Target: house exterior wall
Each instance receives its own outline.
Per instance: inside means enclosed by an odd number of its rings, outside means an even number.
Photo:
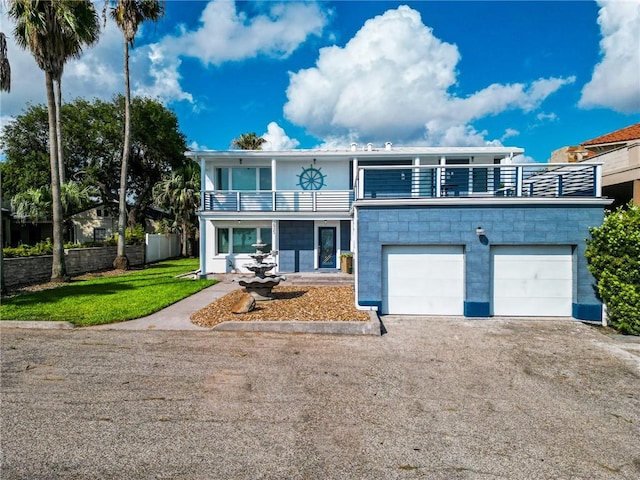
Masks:
[[[578,319],[589,320],[601,320],[601,304],[594,294],[592,277],[588,270],[584,254],[589,227],[601,225],[603,218],[603,206],[593,205],[502,205],[482,206],[475,206],[357,207],[357,301],[359,305],[381,307],[383,291],[382,279],[382,246],[387,245],[460,245],[464,247],[465,257],[465,295],[464,310],[466,316],[489,316],[491,311],[492,293],[491,246],[502,245],[569,245],[573,247],[573,316]],[[477,235],[475,229],[480,226],[485,230],[485,242]]]
[[[78,243],[82,243],[94,241],[94,230],[97,228],[104,229],[105,234],[105,238],[111,238],[117,231],[117,219],[109,215],[103,206],[98,208],[93,208],[77,214],[72,217],[75,240]],[[98,216],[97,211],[99,210],[107,216]]]
[[[314,221],[279,221],[279,263],[278,270],[281,272],[288,272],[313,271],[315,259],[314,240]]]
[[[319,170],[321,174],[325,176],[323,190],[347,190],[353,187],[349,183],[349,161],[344,161],[338,162],[318,161],[314,164],[311,157],[302,161],[288,162],[278,162],[276,169],[277,178],[276,183],[276,190],[303,190],[299,184],[300,176],[305,169],[312,168]]]

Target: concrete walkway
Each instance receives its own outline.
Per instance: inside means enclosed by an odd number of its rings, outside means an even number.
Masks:
[[[88,327],[89,329],[104,330],[201,330],[206,331],[211,329],[209,328],[197,326],[190,321],[190,316],[194,313],[227,294],[233,290],[241,287],[238,284],[229,280],[223,280],[218,283],[146,317],[128,321],[110,324]]]

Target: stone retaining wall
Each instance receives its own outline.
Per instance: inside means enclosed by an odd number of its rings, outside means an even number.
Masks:
[[[8,289],[34,284],[46,282],[50,279],[52,267],[52,255],[34,257],[4,258],[4,268],[5,284]],[[74,276],[89,272],[110,269],[116,256],[117,246],[104,247],[69,249],[65,250],[65,262],[68,274]],[[145,245],[130,245],[125,248],[131,266],[145,264]]]

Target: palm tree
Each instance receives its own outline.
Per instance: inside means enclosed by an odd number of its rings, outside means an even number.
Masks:
[[[10,92],[11,79],[10,64],[7,57],[6,38],[4,33],[0,31],[0,91]],[[4,223],[2,218],[1,207],[0,209],[0,295],[4,295],[5,291],[4,262],[3,256],[4,240]],[[1,177],[0,180],[0,207],[2,203],[2,194]]]
[[[251,132],[247,133],[243,133],[237,138],[232,141],[232,147],[238,148],[244,150],[261,150],[263,144],[267,142],[264,138],[260,137],[259,138],[255,132]]]
[[[90,1],[70,2],[70,8],[77,21],[78,28],[64,38],[65,52],[68,58],[78,58],[82,52],[82,47],[92,45],[96,43],[99,37],[100,29],[100,21],[99,16],[93,5]],[[56,112],[58,155],[58,160],[61,184],[63,184],[66,180],[62,142],[62,121],[61,116],[62,94],[62,72],[60,77],[54,80],[55,88]]]
[[[11,80],[11,75],[10,66],[7,55],[7,51],[6,38],[4,33],[0,32],[0,91],[10,92]]]
[[[169,177],[155,185],[153,193],[155,202],[159,207],[164,208],[174,215],[174,223],[173,227],[182,233],[182,255],[186,257],[189,253],[188,247],[192,232],[194,232],[197,221],[195,213],[200,203],[200,168],[195,162],[191,162],[180,169],[172,172]]]
[[[63,226],[61,196],[60,167],[58,162],[57,121],[54,81],[59,81],[62,75],[65,62],[70,58],[80,56],[82,46],[90,36],[86,33],[95,25],[87,20],[95,18],[95,10],[90,0],[10,0],[9,16],[15,21],[14,35],[19,46],[30,51],[39,67],[45,74],[49,128],[49,141],[51,176],[53,231],[53,244],[52,281],[63,281],[67,279],[63,248]]]
[[[44,186],[39,188],[31,188],[23,192],[14,195],[11,200],[11,206],[15,217],[22,222],[30,221],[35,224],[43,220],[52,219],[52,192],[49,186]],[[64,223],[74,214],[85,209],[96,202],[99,192],[96,187],[83,185],[75,181],[70,181],[61,185],[61,193],[62,215]]]
[[[125,230],[127,219],[127,206],[126,201],[128,160],[129,162],[131,135],[131,106],[129,60],[129,46],[133,47],[136,34],[140,25],[146,20],[157,21],[164,13],[164,3],[156,0],[106,0],[103,11],[103,17],[106,21],[108,6],[112,5],[110,15],[123,34],[124,42],[124,66],[125,88],[125,124],[121,170],[119,200],[118,238],[117,255],[114,261],[114,268],[121,269],[128,269],[129,263],[125,253]]]
[[[32,188],[14,195],[11,200],[11,207],[15,217],[23,223],[30,221],[35,224],[51,218],[52,197],[50,188],[45,186],[38,188]]]

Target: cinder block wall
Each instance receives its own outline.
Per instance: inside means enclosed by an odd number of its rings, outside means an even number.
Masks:
[[[358,214],[358,297],[361,305],[381,306],[382,300],[382,245],[463,245],[465,253],[465,304],[484,305],[489,309],[491,301],[491,246],[502,245],[570,245],[575,247],[574,284],[574,317],[587,320],[600,320],[601,305],[593,290],[594,280],[587,268],[587,262],[584,254],[590,227],[601,225],[603,220],[603,207],[599,205],[543,205],[539,206],[505,205],[501,206],[462,206],[394,207],[360,207]],[[488,244],[481,243],[474,230],[480,226],[485,230]]]
[[[34,257],[4,258],[4,266],[5,284],[7,288],[12,288],[46,282],[50,279],[52,266],[52,255]],[[117,251],[117,247],[103,247],[72,249],[65,250],[65,263],[68,274],[72,276],[80,275],[84,273],[108,269],[112,267]],[[145,245],[131,245],[126,247],[126,253],[132,266],[145,264]]]

